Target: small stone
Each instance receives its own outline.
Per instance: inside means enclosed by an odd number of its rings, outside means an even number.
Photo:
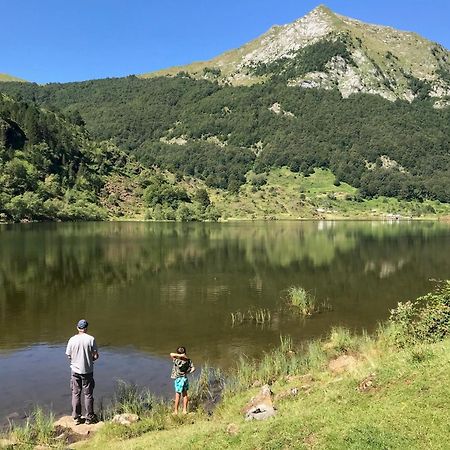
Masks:
[[[357,364],[357,361],[355,357],[350,355],[342,355],[330,361],[328,368],[334,373],[339,373],[348,372],[354,369]]]
[[[370,390],[374,387],[375,379],[375,375],[376,374],[372,373],[360,382],[357,389],[361,392],[366,392]]]
[[[234,436],[236,436],[239,432],[239,428],[236,424],[232,423],[230,423],[227,427],[226,431],[229,435]]]
[[[3,438],[5,439],[0,439],[0,448],[12,448],[17,444],[14,440],[10,439],[9,439]]]

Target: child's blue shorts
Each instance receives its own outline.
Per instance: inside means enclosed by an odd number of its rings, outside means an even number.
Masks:
[[[179,377],[174,380],[174,384],[175,392],[180,394],[183,392],[188,390],[189,389],[189,385],[188,378],[184,376],[183,377]]]

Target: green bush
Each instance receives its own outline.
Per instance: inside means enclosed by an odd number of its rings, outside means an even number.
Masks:
[[[442,340],[450,334],[450,279],[439,283],[437,287],[434,291],[419,298],[414,302],[399,303],[397,308],[392,310],[390,316],[391,332],[396,344],[400,346],[405,346],[412,343],[427,342],[434,342]]]

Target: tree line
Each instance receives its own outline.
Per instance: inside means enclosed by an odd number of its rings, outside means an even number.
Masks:
[[[450,109],[434,109],[426,98],[409,103],[405,101],[390,102],[378,96],[367,94],[355,94],[344,100],[337,90],[320,90],[289,86],[276,77],[264,83],[250,86],[219,85],[216,81],[197,80],[182,72],[178,76],[141,79],[132,77],[40,86],[28,83],[1,83],[0,90],[32,104],[44,106],[74,125],[83,124],[94,139],[109,139],[148,167],[156,166],[207,181],[207,185],[236,191],[245,180],[245,174],[251,169],[261,174],[273,167],[288,166],[291,170],[309,175],[315,167],[330,168],[337,177],[337,182],[344,181],[360,189],[361,196],[368,198],[383,195],[406,199],[433,199],[450,202]],[[335,43],[333,47],[322,48],[315,64],[324,64],[320,56],[342,52],[341,43]],[[79,169],[79,156],[70,153],[72,167],[66,178],[73,181]],[[283,110],[276,113],[272,108],[277,102]],[[387,166],[382,161],[386,159],[394,163]]]

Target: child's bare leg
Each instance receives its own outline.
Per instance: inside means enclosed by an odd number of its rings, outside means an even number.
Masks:
[[[178,409],[180,401],[180,393],[177,392],[175,395],[174,413],[174,414],[178,414]]]
[[[187,414],[188,400],[189,402],[188,392],[186,390],[182,392],[183,398],[183,414]]]

